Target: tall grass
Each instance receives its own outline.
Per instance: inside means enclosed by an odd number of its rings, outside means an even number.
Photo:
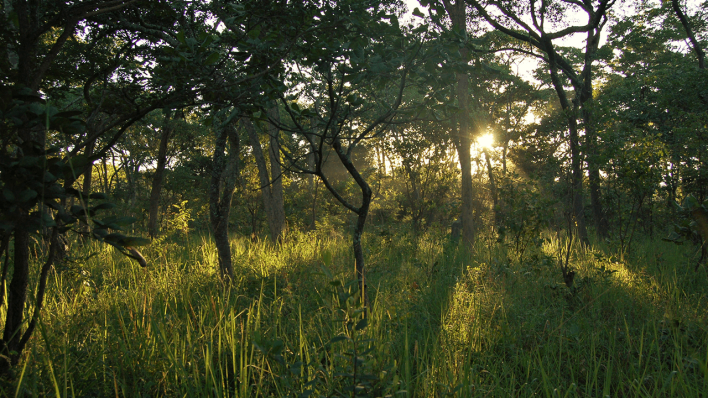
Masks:
[[[601,248],[573,247],[570,263],[577,273],[571,288],[563,284],[558,259],[566,243],[550,238],[519,262],[503,245],[479,243],[474,254],[459,248],[441,235],[373,232],[365,236],[372,304],[365,322],[350,280],[354,274],[351,248],[343,239],[304,232],[277,246],[234,236],[232,243],[236,278],[227,287],[221,283],[216,273],[216,250],[208,236],[177,237],[154,243],[144,251],[151,267],[142,269],[108,247],[89,244],[75,250],[73,261],[66,262],[51,273],[46,309],[14,377],[2,383],[1,396],[122,397],[378,396],[399,395],[416,397],[451,396],[704,396],[708,388],[708,277],[703,267],[696,274],[680,247],[657,241],[640,242],[622,262]]]

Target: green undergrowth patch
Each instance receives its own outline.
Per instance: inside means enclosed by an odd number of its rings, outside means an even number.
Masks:
[[[216,251],[210,237],[194,235],[157,240],[142,252],[151,264],[145,270],[108,247],[73,242],[72,257],[51,272],[44,314],[13,379],[2,383],[2,396],[67,396],[88,397],[413,396],[417,397],[468,396],[702,396],[708,389],[708,329],[706,306],[708,279],[704,267],[695,273],[690,258],[674,246],[663,242],[638,242],[622,262],[601,247],[584,247],[573,243],[568,261],[576,276],[568,287],[559,269],[567,243],[552,237],[518,257],[502,244],[479,241],[474,251],[466,250],[442,234],[374,229],[364,235],[370,308],[364,310],[355,287],[352,249],[345,238],[312,232],[292,235],[280,245],[233,236],[231,244],[236,278],[226,285],[216,275]]]

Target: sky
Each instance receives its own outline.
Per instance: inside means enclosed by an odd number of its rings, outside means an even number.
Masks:
[[[537,60],[527,58],[521,61],[514,67],[514,71],[521,77],[530,82],[537,83],[533,76],[533,70],[537,68],[538,64]],[[422,20],[410,13],[417,7],[426,15],[428,14],[426,7],[421,6],[418,0],[404,0],[409,11],[403,19],[403,23],[409,21],[415,23]],[[618,1],[613,10],[614,14],[625,15],[635,12],[635,8],[631,5],[634,2],[630,1]],[[577,34],[568,38],[562,40],[558,40],[557,43],[564,46],[569,46],[580,47],[584,46],[584,35]],[[699,7],[701,0],[686,0],[681,2],[683,6],[687,9],[689,14],[693,14]],[[584,14],[578,13],[571,17],[574,23],[584,23],[584,18],[588,18]],[[606,40],[607,34],[607,26],[602,33],[600,45]],[[659,4],[659,0],[654,1]]]

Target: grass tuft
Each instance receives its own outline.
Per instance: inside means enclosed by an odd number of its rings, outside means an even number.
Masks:
[[[365,236],[372,304],[365,322],[350,280],[354,276],[351,246],[340,238],[309,232],[293,236],[281,246],[234,236],[231,243],[236,277],[229,286],[223,286],[216,273],[216,250],[209,237],[192,235],[153,243],[143,251],[151,266],[144,270],[110,248],[89,243],[75,251],[74,259],[57,267],[50,277],[45,312],[13,379],[2,384],[2,396],[123,397],[382,396],[395,394],[414,397],[451,396],[557,396],[568,397],[623,396],[631,397],[702,396],[708,389],[708,279],[705,267],[694,273],[689,260],[673,245],[656,241],[637,242],[632,253],[620,261],[601,247],[573,247],[569,265],[577,273],[570,288],[562,280],[559,258],[567,243],[550,237],[540,247],[529,249],[520,262],[505,246],[480,242],[473,254],[437,234],[369,234]]]

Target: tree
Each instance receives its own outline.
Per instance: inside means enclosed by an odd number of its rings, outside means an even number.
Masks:
[[[155,238],[159,231],[158,226],[158,215],[160,194],[163,186],[165,170],[167,161],[167,155],[168,143],[175,128],[174,123],[169,117],[165,116],[160,131],[160,139],[155,172],[152,182],[149,205],[149,211],[148,232],[151,238]]]
[[[116,232],[132,220],[118,217],[96,219],[96,213],[112,206],[104,202],[90,207],[89,200],[106,198],[99,194],[85,195],[72,187],[78,177],[89,169],[93,161],[105,155],[131,125],[156,108],[184,100],[185,92],[153,90],[154,79],[143,71],[146,64],[161,48],[155,35],[143,34],[139,37],[134,32],[148,30],[141,19],[149,15],[150,23],[159,22],[164,29],[174,29],[176,13],[165,3],[155,3],[148,12],[133,1],[111,0],[67,3],[14,1],[3,3],[0,36],[2,72],[0,76],[2,140],[0,178],[3,197],[0,201],[0,220],[4,253],[7,260],[12,255],[12,278],[9,285],[3,338],[0,342],[0,355],[7,360],[0,363],[0,373],[4,373],[17,361],[34,329],[42,307],[46,277],[54,261],[59,234],[66,232],[78,221],[92,224],[91,237],[113,245],[145,266],[145,259],[131,247],[145,242],[141,239],[131,238]],[[23,332],[30,262],[30,235],[45,232],[50,228],[46,261],[42,267],[31,320]],[[62,99],[76,92],[82,86],[85,104],[90,111],[86,114],[81,106],[61,110]],[[101,99],[96,101],[94,86],[103,77]],[[70,196],[80,201],[67,211],[63,205]],[[113,116],[98,123],[100,113]],[[12,254],[8,246],[12,237],[14,246]],[[102,146],[93,149],[100,137]],[[109,106],[113,111],[102,112]],[[86,68],[90,64],[99,68]],[[107,51],[113,56],[104,57]]]
[[[708,110],[705,103],[707,74],[696,62],[695,51],[686,53],[672,44],[686,40],[686,27],[677,16],[672,3],[666,2],[659,6],[647,4],[639,8],[637,13],[621,19],[611,28],[607,44],[616,49],[614,58],[607,64],[608,74],[597,100],[598,114],[602,115],[599,133],[608,160],[606,168],[609,192],[608,202],[618,229],[621,248],[628,247],[632,230],[643,227],[653,236],[655,223],[661,216],[675,218],[671,202],[680,202],[683,195],[691,194],[703,201],[708,195],[707,185],[708,177],[705,171]],[[685,16],[686,21],[704,21],[705,6],[695,16]],[[696,34],[703,35],[706,27],[697,22]]]
[[[538,6],[536,0],[531,0],[527,4],[505,1],[488,1],[483,3],[476,0],[467,0],[485,20],[496,29],[533,48],[541,51],[542,55],[519,47],[516,51],[533,55],[543,60],[548,66],[551,80],[567,118],[572,167],[573,203],[573,212],[580,239],[584,242],[588,242],[583,207],[583,182],[582,163],[578,130],[578,112],[582,112],[585,131],[586,148],[585,153],[589,174],[591,201],[597,232],[602,236],[606,235],[607,229],[599,194],[600,177],[597,162],[597,149],[592,112],[592,89],[593,65],[598,55],[600,34],[608,20],[607,12],[614,4],[615,0],[600,0],[595,7],[590,1],[578,2],[543,2]],[[554,41],[577,33],[586,33],[586,43],[582,58],[583,62],[579,72],[574,67],[572,57],[565,56]],[[572,10],[584,13],[587,17],[587,23],[583,25],[563,25],[563,15],[568,15]],[[571,102],[568,97],[561,72],[573,87],[575,93]],[[491,8],[497,13],[492,15]]]
[[[473,196],[474,192],[472,178],[471,147],[471,127],[473,123],[470,119],[469,92],[470,87],[468,69],[468,64],[471,59],[470,44],[467,28],[468,19],[467,6],[464,0],[457,0],[453,3],[447,0],[440,2],[421,2],[422,5],[429,6],[434,12],[430,18],[441,28],[448,31],[456,40],[457,48],[456,59],[448,64],[455,70],[455,95],[458,110],[454,117],[456,131],[453,135],[453,142],[457,150],[461,173],[461,203],[460,218],[463,240],[470,248],[474,243],[475,228],[473,214]],[[451,29],[446,29],[441,22],[443,11],[451,21]]]
[[[270,167],[269,171],[260,141],[252,119],[244,119],[243,124],[248,134],[257,166],[263,203],[268,221],[271,242],[281,242],[284,232],[285,219],[280,152],[280,146],[278,140],[278,126],[280,122],[278,106],[271,106],[268,110],[268,117],[276,123],[266,123],[268,131],[261,134],[268,137],[268,155]]]
[[[203,88],[204,102],[210,105],[212,114],[223,122],[216,125],[218,136],[213,159],[214,163],[210,189],[210,217],[219,256],[220,275],[225,278],[233,278],[228,237],[228,224],[231,196],[235,188],[236,178],[222,174],[236,169],[225,166],[224,152],[228,134],[224,129],[237,118],[252,117],[252,113],[265,108],[269,102],[278,97],[286,88],[281,80],[284,69],[284,61],[305,32],[311,29],[313,8],[310,3],[290,3],[219,1],[208,4],[207,12],[218,20],[215,26],[223,26],[224,30],[218,34],[216,29],[204,30],[199,41],[182,41],[180,49],[200,57],[206,56],[205,63],[219,69],[208,73],[202,70],[192,70],[194,76],[185,76],[190,85],[200,84]],[[231,153],[236,153],[236,140],[231,138]]]
[[[387,5],[371,1],[353,0],[325,6],[317,16],[320,24],[317,30],[304,38],[304,44],[294,58],[288,79],[292,84],[292,95],[280,97],[286,116],[277,127],[287,134],[295,137],[290,147],[281,147],[289,168],[296,172],[316,175],[338,201],[357,216],[352,238],[356,273],[362,299],[367,306],[365,258],[361,241],[372,198],[372,190],[366,178],[353,159],[355,149],[384,134],[402,111],[403,96],[409,84],[408,77],[411,66],[420,47],[417,42],[404,35],[399,26],[397,17]],[[325,172],[323,167],[329,155],[336,156],[360,190],[360,197],[347,199],[335,186]],[[269,123],[278,124],[277,120],[269,118]],[[299,104],[312,104],[303,109]],[[312,157],[314,165],[307,161]]]
[[[238,158],[239,154],[239,139],[232,120],[227,119],[218,126],[217,137],[213,157],[213,166],[209,194],[210,220],[218,255],[218,263],[220,274],[223,280],[228,281],[233,278],[233,272],[228,231],[228,223],[232,197],[238,180],[239,172]],[[226,152],[227,141],[229,145],[228,156]]]

